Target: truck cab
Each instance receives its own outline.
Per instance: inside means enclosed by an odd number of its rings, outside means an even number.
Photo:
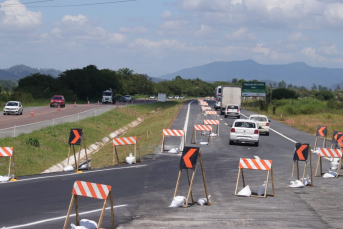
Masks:
[[[116,97],[112,90],[111,89],[109,90],[103,91],[102,96],[102,103],[111,103],[115,104],[116,102]]]
[[[215,103],[214,104],[214,110],[216,110],[220,108],[221,108],[221,86],[217,86],[215,89],[214,94]]]

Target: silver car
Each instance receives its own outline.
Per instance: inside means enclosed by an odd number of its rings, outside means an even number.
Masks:
[[[23,113],[23,108],[22,104],[18,101],[9,101],[4,105],[3,114],[3,115],[10,114],[22,115]]]
[[[236,119],[233,124],[230,130],[230,135],[229,143],[230,145],[235,142],[254,143],[256,147],[257,146],[259,145],[259,132],[257,123],[253,120],[243,119]]]

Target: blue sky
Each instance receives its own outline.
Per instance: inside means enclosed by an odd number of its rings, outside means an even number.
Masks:
[[[134,1],[116,0],[7,0],[0,0],[0,70],[18,64],[23,64],[38,68],[54,68],[62,71],[75,68],[82,68],[90,64],[96,65],[99,69],[108,68],[114,70],[127,67],[138,73],[147,74],[155,77],[174,72],[180,69],[197,66],[217,61],[230,61],[252,59],[261,64],[285,64],[295,62],[304,62],[311,66],[320,67],[341,68],[343,63],[343,1],[333,0],[138,0]],[[110,4],[98,4],[108,2],[115,2]],[[96,3],[97,5],[83,5]]]

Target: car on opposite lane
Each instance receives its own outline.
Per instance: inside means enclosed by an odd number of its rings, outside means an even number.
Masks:
[[[150,99],[155,99],[155,95],[150,95]]]
[[[9,101],[4,105],[3,114],[3,115],[7,115],[11,114],[22,115],[23,113],[23,108],[22,104],[18,101]]]
[[[131,102],[132,100],[131,95],[125,95],[126,101],[127,102]]]
[[[229,144],[231,145],[235,142],[254,143],[256,147],[257,146],[259,145],[259,134],[258,125],[254,120],[244,119],[236,119],[233,123],[230,130],[229,139]]]
[[[259,132],[262,133],[267,134],[265,135],[269,136],[270,122],[270,121],[267,116],[263,115],[250,115],[249,118],[250,120],[254,120],[258,125]]]
[[[168,99],[173,99],[173,96],[171,94],[169,97],[168,95]]]
[[[50,103],[50,107],[56,107],[54,106],[58,107],[58,105],[61,107],[65,107],[65,99],[63,95],[54,95],[51,100]]]

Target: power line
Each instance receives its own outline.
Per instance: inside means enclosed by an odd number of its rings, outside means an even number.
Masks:
[[[44,2],[55,1],[53,0],[43,0],[39,1],[29,2],[17,4],[5,4],[1,6],[7,6],[5,7],[9,6],[12,6],[25,5],[39,3]]]
[[[94,3],[82,4],[64,5],[56,5],[38,6],[28,6],[31,8],[50,8],[67,7],[72,7],[83,6],[100,5],[111,4],[122,3],[136,1],[138,0],[121,0],[119,1],[114,1],[106,2]],[[55,0],[43,0],[41,1],[31,2],[19,4],[9,4],[1,5],[4,7],[12,6],[25,5],[30,4],[44,2],[53,1]]]

